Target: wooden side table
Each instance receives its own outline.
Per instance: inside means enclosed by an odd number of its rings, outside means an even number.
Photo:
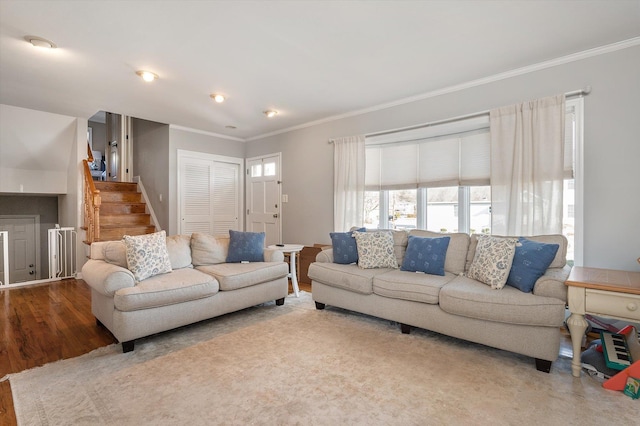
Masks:
[[[586,313],[594,315],[635,322],[640,322],[640,272],[622,271],[583,267],[574,267],[565,283],[568,287],[568,301],[570,313],[567,323],[571,336],[573,352],[572,367],[572,375],[580,378],[581,364],[580,360],[582,339],[588,324],[584,317]]]

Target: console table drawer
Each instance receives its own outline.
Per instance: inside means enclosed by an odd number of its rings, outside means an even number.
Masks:
[[[614,293],[603,291],[588,289],[586,291],[586,311],[598,314],[606,314],[615,317],[633,320],[640,321],[640,296],[630,294],[618,293]]]

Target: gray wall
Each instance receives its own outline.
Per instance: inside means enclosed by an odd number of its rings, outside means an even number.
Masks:
[[[40,262],[37,269],[37,276],[32,279],[43,279],[48,278],[48,271],[49,267],[48,256],[48,229],[53,229],[59,223],[58,214],[58,196],[25,196],[17,195],[13,196],[9,195],[4,196],[0,194],[0,216],[7,215],[39,215],[40,225],[40,230],[39,234],[40,242],[39,250]]]
[[[168,174],[169,164],[169,125],[135,118],[132,120],[133,146],[133,176],[140,176],[150,202],[159,223],[161,229],[168,229],[169,219],[169,178]]]
[[[536,98],[573,91],[591,84],[593,92],[585,98],[584,175],[584,266],[640,270],[636,259],[640,254],[640,229],[637,222],[640,217],[640,166],[640,120],[638,102],[640,94],[640,48],[636,46],[458,91],[257,140],[246,143],[246,158],[282,151],[283,194],[289,194],[289,202],[283,205],[283,238],[284,242],[308,244],[330,242],[329,235],[333,228],[333,146],[328,144],[328,138],[369,133],[419,124],[473,113]]]
[[[183,150],[192,151],[231,157],[238,158],[245,158],[245,143],[233,140],[226,139],[208,134],[189,131],[181,129],[171,128],[170,132],[168,177],[169,181],[169,198],[171,202],[169,206],[169,223],[167,229],[167,234],[172,235],[178,233],[177,178],[177,150]]]
[[[106,137],[106,126],[104,123],[89,121],[88,123],[88,127],[92,128],[92,146],[93,150],[97,150],[101,152],[104,160],[106,149],[107,144]]]

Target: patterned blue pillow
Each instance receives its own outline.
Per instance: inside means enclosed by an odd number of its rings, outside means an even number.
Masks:
[[[445,276],[444,267],[446,254],[451,237],[441,237],[435,238],[419,237],[410,235],[408,238],[408,243],[401,268],[402,271],[419,272],[423,272],[428,274]]]
[[[506,284],[516,288],[526,293],[532,292],[536,282],[545,272],[555,257],[560,245],[556,244],[549,244],[537,242],[521,237],[518,240],[512,265]]]
[[[348,264],[357,263],[358,259],[357,244],[352,231],[347,232],[332,232],[330,235],[332,242],[334,263],[343,264]],[[366,232],[366,228],[358,228],[357,232]]]
[[[265,232],[256,233],[254,232],[245,232],[230,230],[230,239],[228,252],[226,260],[227,263],[238,263],[243,261],[254,262],[264,262]]]

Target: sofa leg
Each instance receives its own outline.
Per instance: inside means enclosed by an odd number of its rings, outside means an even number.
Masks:
[[[315,305],[317,310],[321,310],[325,309],[325,306],[327,306],[323,303],[317,302],[316,300]]]
[[[400,326],[402,334],[410,334],[411,326],[410,326],[406,324],[401,323]]]
[[[129,341],[123,342],[122,341],[122,345],[123,353],[125,353],[130,352],[134,350],[134,340]]]
[[[281,306],[284,305],[285,301],[285,298],[280,298],[275,301],[277,306]]]
[[[549,373],[551,368],[552,362],[553,361],[544,360],[536,358],[535,359],[536,370],[546,373]]]

